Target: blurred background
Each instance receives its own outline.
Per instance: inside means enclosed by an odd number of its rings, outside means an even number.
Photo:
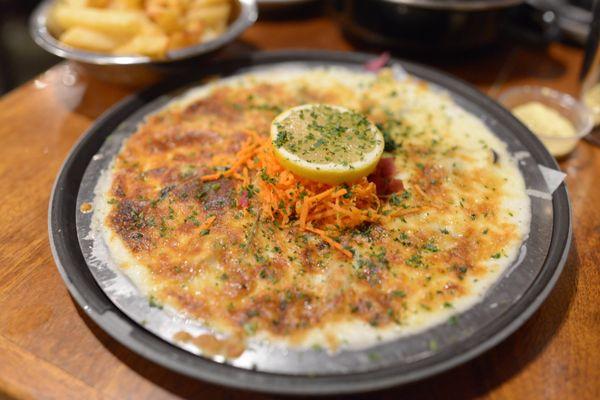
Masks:
[[[583,45],[589,28],[593,0],[415,0],[411,2],[387,0],[346,0],[314,1],[309,14],[298,8],[274,8],[273,3],[287,3],[283,1],[258,1],[261,8],[261,19],[272,20],[309,17],[316,14],[328,14],[336,18],[344,32],[360,49],[375,51],[394,48],[401,57],[419,58],[423,50],[437,50],[449,53],[462,53],[503,41],[527,46],[540,47],[556,40],[566,41],[577,46]],[[0,94],[5,93],[47,69],[60,59],[41,49],[33,41],[29,33],[28,19],[39,0],[0,0]],[[456,5],[460,8],[478,8],[475,13],[457,12]],[[427,28],[414,30],[415,26]],[[386,17],[394,20],[385,21]]]
[[[58,57],[54,56],[37,46],[29,34],[28,19],[32,11],[39,1],[35,0],[0,0],[0,94],[9,91],[47,69],[52,65],[60,61]]]

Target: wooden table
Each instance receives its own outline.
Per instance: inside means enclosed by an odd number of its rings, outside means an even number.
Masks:
[[[50,252],[47,233],[47,208],[51,186],[63,159],[75,141],[101,113],[131,91],[74,75],[70,66],[61,64],[0,100],[0,286],[0,397],[80,399],[97,398],[203,398],[255,399],[272,397],[226,389],[190,379],[154,365],[120,345],[97,327],[74,303],[58,273]],[[573,207],[574,240],[566,267],[555,289],[541,308],[523,327],[497,347],[465,365],[426,381],[373,394],[377,398],[457,398],[532,399],[600,399],[600,149],[582,142],[572,157],[560,164],[568,175],[567,184]],[[543,51],[518,48],[499,48],[458,60],[447,60],[438,66],[460,76],[492,94],[510,85],[541,84],[577,95],[577,75],[582,55],[580,50],[556,43]],[[353,49],[332,22],[322,16],[306,20],[279,22],[261,22],[245,33],[242,44],[262,49],[293,48]]]

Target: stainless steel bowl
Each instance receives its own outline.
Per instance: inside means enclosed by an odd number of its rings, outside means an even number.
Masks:
[[[165,59],[156,60],[146,56],[111,55],[76,49],[62,44],[52,33],[48,26],[48,14],[56,0],[44,0],[34,11],[30,20],[30,31],[33,38],[38,45],[53,54],[71,61],[82,70],[104,81],[134,86],[138,86],[151,83],[161,78],[178,72],[217,52],[233,41],[257,20],[258,14],[256,0],[234,0],[233,17],[228,28],[223,34],[212,40],[169,52]]]

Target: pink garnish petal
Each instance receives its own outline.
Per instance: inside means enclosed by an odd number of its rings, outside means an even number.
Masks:
[[[389,52],[384,52],[377,57],[369,61],[364,64],[364,69],[370,72],[376,72],[386,66],[386,65],[389,61],[391,57]]]

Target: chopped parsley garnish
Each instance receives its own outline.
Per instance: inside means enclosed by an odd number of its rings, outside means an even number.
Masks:
[[[268,175],[265,168],[262,168],[260,174],[260,178],[264,181],[268,183],[275,184],[277,183],[277,179]]]
[[[257,323],[253,321],[253,322],[244,323],[243,328],[246,334],[250,335],[254,335],[256,333],[257,327]]]
[[[248,198],[249,199],[255,196],[258,192],[258,188],[251,184],[250,184],[243,188],[243,191],[245,191]]]
[[[398,206],[402,204],[402,199],[398,195],[397,193],[393,193],[389,198],[389,203],[395,206]]]
[[[163,309],[163,307],[152,294],[149,297],[149,306],[153,308]]]
[[[151,206],[155,208],[158,204],[160,202],[167,198],[170,192],[174,187],[175,186],[167,186],[163,188],[159,191],[158,197],[151,201]]]
[[[161,223],[159,227],[159,234],[161,238],[163,238],[167,236],[169,228],[167,226],[164,218],[161,218]]]
[[[281,128],[279,128],[276,139],[274,143],[276,147],[283,147],[288,141],[289,135],[290,137],[289,133]]]
[[[439,251],[439,248],[431,241],[427,243],[423,246],[424,251],[425,250],[434,253]]]
[[[391,118],[382,123],[378,123],[376,126],[381,132],[384,138],[384,145],[385,143],[384,151],[389,152],[393,152],[402,147],[402,142],[398,142],[398,138],[407,137],[410,132],[410,127],[404,125],[401,121]]]
[[[197,227],[200,226],[200,221],[197,219],[198,213],[197,211],[193,211],[191,214],[186,217],[184,221],[192,223],[193,225]]]
[[[417,268],[425,266],[421,255],[417,253],[417,254],[412,255],[411,257],[406,260],[406,264],[413,267]]]
[[[362,115],[353,111],[340,109],[326,105],[315,105],[308,108],[294,109],[281,120],[275,123],[277,134],[273,144],[277,147],[285,149],[309,162],[318,163],[331,162],[340,158],[340,154],[344,154],[344,160],[348,163],[353,163],[362,160],[365,155],[382,143],[373,132],[373,125]]]

